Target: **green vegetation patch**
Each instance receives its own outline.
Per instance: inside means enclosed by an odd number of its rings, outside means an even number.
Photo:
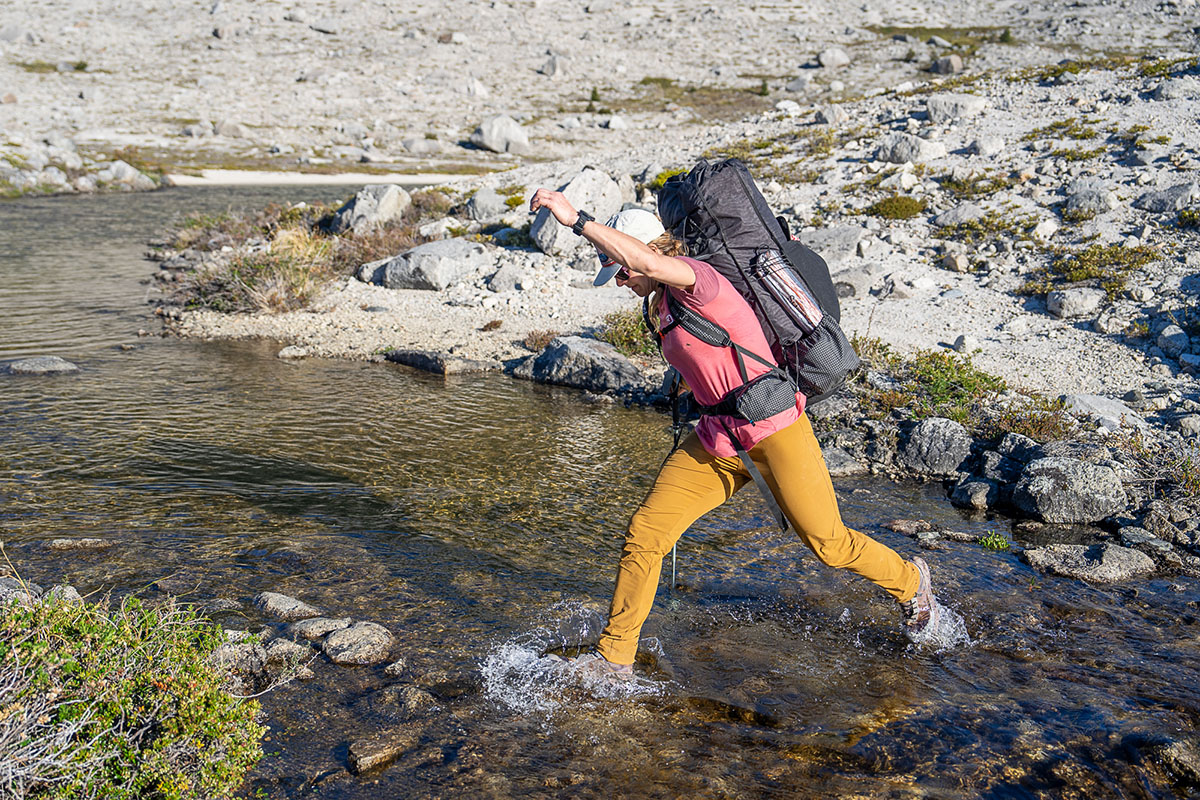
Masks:
[[[1010,543],[1006,536],[1002,533],[991,531],[978,539],[978,543],[986,549],[1000,551],[1004,551],[1010,549]]]
[[[964,242],[971,245],[982,244],[1004,237],[1019,240],[1032,240],[1031,232],[1038,222],[1037,217],[1032,214],[1019,214],[1007,211],[991,211],[980,219],[938,229],[933,235],[938,238]]]
[[[1033,130],[1022,137],[1022,141],[1031,141],[1044,138],[1069,138],[1077,140],[1086,140],[1094,138],[1097,134],[1094,128],[1082,123],[1076,117],[1064,120],[1059,120],[1042,127]]]
[[[1018,289],[1018,293],[1028,295],[1043,295],[1056,288],[1084,284],[1094,284],[1105,290],[1110,301],[1125,290],[1128,277],[1137,270],[1161,257],[1155,249],[1144,246],[1132,247],[1093,244],[1081,250],[1056,249],[1054,258],[1048,266],[1035,273],[1033,278]]]
[[[1070,162],[1074,162],[1091,160],[1099,157],[1107,153],[1107,149],[1102,147],[1090,150],[1080,150],[1071,148],[1057,149],[1050,152],[1050,156],[1060,158]]]
[[[993,173],[981,172],[972,174],[964,178],[956,178],[949,174],[936,178],[942,188],[960,198],[969,199],[989,196],[997,192],[1011,188],[1015,184],[1015,180],[1010,176]]]
[[[645,326],[640,310],[636,311],[618,311],[607,314],[604,318],[602,326],[596,333],[596,338],[612,345],[620,352],[629,357],[646,357],[655,355],[659,352],[657,344]]]
[[[747,88],[685,85],[672,78],[647,76],[634,85],[632,95],[628,97],[609,100],[613,107],[626,112],[662,111],[674,106],[690,109],[701,119],[727,121],[739,119],[747,115],[760,113],[770,108],[769,99],[763,95],[761,84]]]
[[[1115,54],[1089,59],[1077,60],[1069,59],[1053,65],[1037,66],[1021,69],[1008,76],[1008,82],[1023,82],[1046,83],[1055,81],[1067,73],[1078,74],[1086,71],[1101,70],[1117,70],[1128,66],[1136,60],[1132,55]]]
[[[673,169],[669,169],[659,172],[646,186],[652,190],[657,191],[661,189],[669,179],[677,175],[685,174],[689,171],[685,168],[677,168]]]
[[[1159,59],[1145,62],[1137,69],[1140,77],[1156,77],[1165,78],[1197,69],[1200,64],[1200,58],[1194,57],[1186,57],[1177,59]]]
[[[922,42],[926,42],[935,36],[949,42],[956,51],[963,55],[973,55],[982,44],[995,42],[1012,43],[1011,32],[998,26],[966,27],[940,27],[875,25],[866,28],[882,37],[890,38],[902,35],[912,36]],[[1003,40],[1007,33],[1008,40]]]
[[[27,72],[38,74],[54,73],[59,71],[58,65],[42,60],[35,60],[28,62],[14,62],[15,66]],[[88,66],[86,61],[78,60],[80,61],[67,62],[68,71],[81,72],[86,71]]]
[[[924,200],[902,195],[896,195],[878,201],[867,208],[865,213],[869,215],[889,219],[910,219],[925,212],[926,204]]]
[[[1177,223],[1180,228],[1187,229],[1200,229],[1200,209],[1189,208],[1179,211]]]
[[[254,721],[260,708],[256,702],[234,698],[222,688],[223,677],[208,658],[225,641],[221,630],[194,612],[169,601],[149,607],[132,598],[116,603],[86,604],[53,596],[28,606],[13,604],[0,608],[0,703],[0,718],[6,731],[5,776],[13,796],[41,800],[100,797],[116,800],[193,800],[233,796],[245,773],[262,757],[260,742],[266,730]]]

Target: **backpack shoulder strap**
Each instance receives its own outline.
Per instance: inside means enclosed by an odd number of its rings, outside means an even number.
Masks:
[[[674,321],[662,331],[668,330],[676,324],[706,344],[717,347],[730,347],[734,349],[742,381],[747,383],[749,379],[745,366],[744,357],[748,357],[776,371],[781,371],[775,362],[758,355],[734,342],[726,329],[694,310],[678,302],[668,289],[667,295],[668,305]]]

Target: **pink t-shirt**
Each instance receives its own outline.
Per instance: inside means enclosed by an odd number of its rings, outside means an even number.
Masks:
[[[669,289],[677,301],[725,328],[733,340],[747,350],[768,359],[772,358],[764,333],[751,307],[727,279],[706,263],[685,257],[695,273],[696,281],[691,290]],[[743,384],[734,348],[709,346],[677,325],[663,335],[662,352],[665,359],[681,373],[699,403],[713,406],[731,390]],[[804,395],[797,393],[797,406],[754,424],[732,416],[702,417],[697,427],[697,433],[707,452],[718,457],[736,457],[736,451],[721,423],[725,423],[747,451],[760,441],[795,422],[803,410]],[[752,379],[769,371],[768,367],[749,357],[744,357],[747,375]],[[659,311],[660,330],[674,321],[664,296]]]

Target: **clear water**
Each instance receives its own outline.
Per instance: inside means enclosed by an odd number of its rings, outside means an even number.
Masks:
[[[248,780],[245,796],[353,798],[408,797],[1172,797],[1193,794],[1130,744],[1142,736],[1193,736],[1200,713],[1200,588],[1190,578],[1101,587],[1036,574],[1012,555],[957,543],[927,552],[940,598],[964,621],[950,647],[911,649],[900,633],[894,603],[853,577],[825,569],[790,536],[776,532],[752,491],[700,521],[680,544],[679,586],[663,588],[647,626],[634,683],[614,689],[589,682],[544,653],[577,648],[595,637],[607,605],[624,523],[650,482],[667,446],[666,420],[652,412],[581,404],[574,393],[488,375],[443,379],[392,365],[274,358],[279,343],[187,341],[135,335],[158,327],[146,302],[153,265],[141,259],[146,238],[185,212],[262,204],[269,199],[332,199],[339,191],[190,189],[135,196],[42,199],[0,204],[0,361],[33,354],[58,354],[81,365],[79,374],[44,379],[0,376],[0,538],[25,577],[45,585],[67,580],[84,592],[177,593],[201,603],[224,598],[237,607],[217,617],[227,627],[258,629],[265,624],[249,600],[263,589],[289,593],[336,615],[381,622],[395,632],[408,667],[402,677],[315,661],[316,679],[286,686],[262,698],[272,727],[267,756]],[[880,527],[888,519],[917,517],[974,534],[1009,530],[1005,520],[969,519],[948,506],[938,488],[858,480],[838,482],[845,518],[909,556],[919,552],[911,540]],[[346,772],[348,743],[397,724],[419,732],[419,743],[387,768],[361,777]],[[412,715],[385,700],[390,684],[416,684],[432,692],[437,708]],[[56,553],[46,547],[51,538],[87,536],[112,541],[107,551]]]

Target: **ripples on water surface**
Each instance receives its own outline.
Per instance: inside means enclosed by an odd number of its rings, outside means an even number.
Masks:
[[[84,592],[182,593],[198,601],[233,599],[242,610],[219,617],[226,627],[261,628],[249,600],[262,589],[291,593],[334,614],[381,622],[396,632],[409,669],[397,680],[431,688],[439,710],[413,721],[375,692],[396,681],[378,670],[316,665],[317,679],[283,688],[264,698],[274,732],[247,790],[271,796],[369,798],[410,796],[657,797],[1170,797],[1188,794],[1130,744],[1150,736],[1190,734],[1197,722],[1197,585],[1191,579],[1165,579],[1105,588],[1035,574],[1011,555],[962,544],[927,553],[941,597],[965,617],[974,645],[936,653],[907,650],[894,605],[853,577],[822,568],[789,536],[773,531],[752,491],[701,521],[680,545],[680,587],[662,593],[645,631],[637,684],[616,696],[588,690],[543,657],[545,650],[577,647],[595,637],[610,591],[624,521],[647,487],[667,445],[666,422],[658,414],[581,404],[573,393],[486,376],[445,380],[390,365],[275,359],[276,343],[137,339],[137,328],[158,329],[148,310],[144,240],[188,209],[213,211],[283,197],[281,192],[179,190],[152,195],[34,200],[0,205],[0,359],[51,352],[81,364],[81,374],[47,379],[0,377],[0,537],[27,577],[44,584],[68,580]],[[1008,528],[1002,520],[967,520],[947,506],[937,488],[840,481],[845,517],[910,556],[913,541],[879,528],[888,519],[911,516],[979,534]],[[363,778],[345,774],[347,742],[397,722],[420,728],[422,741],[390,768]],[[99,536],[117,545],[97,553],[52,554],[48,539]]]

